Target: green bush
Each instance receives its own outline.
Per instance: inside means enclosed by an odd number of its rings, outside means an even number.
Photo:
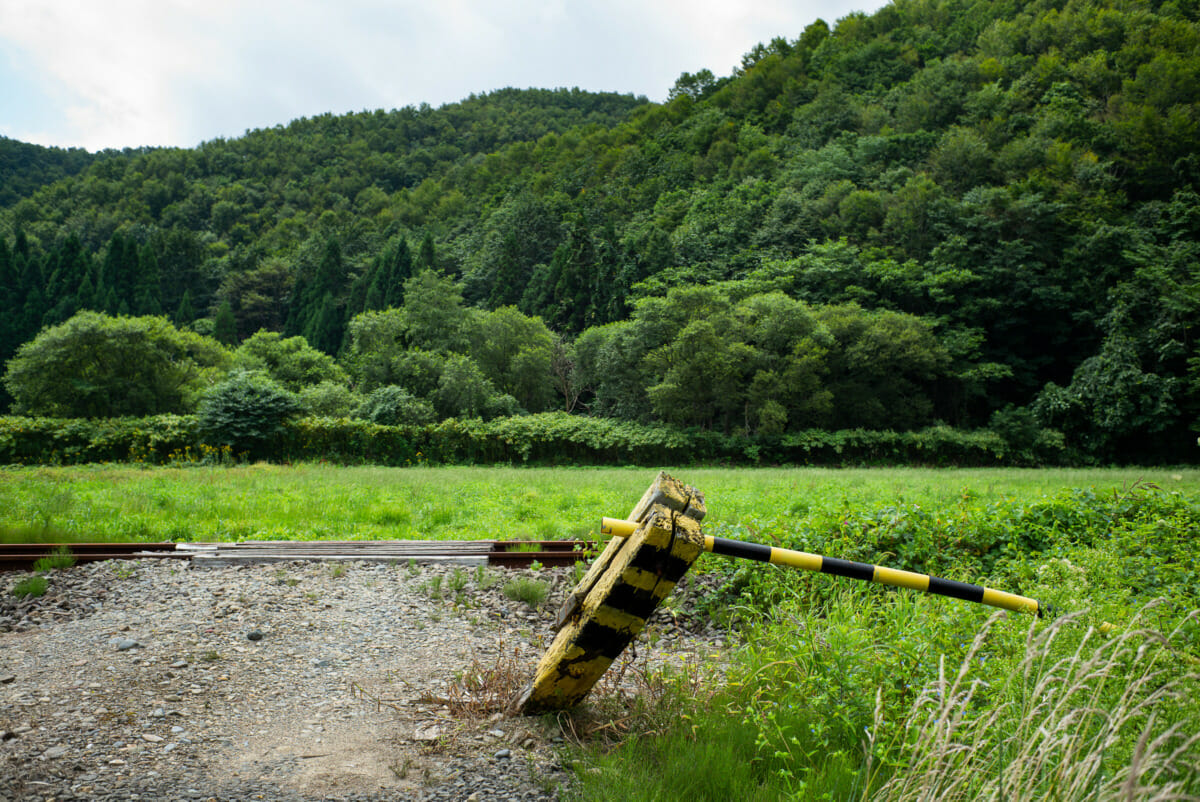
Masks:
[[[110,462],[163,463],[198,456],[201,450],[196,416],[161,415],[145,418],[117,418],[96,420],[10,417],[0,417],[0,464],[72,464]]]
[[[424,399],[418,398],[404,388],[397,385],[386,385],[375,390],[362,402],[354,412],[354,416],[377,424],[392,426],[400,425],[419,426],[433,423],[437,416],[431,403]]]
[[[315,385],[302,388],[297,395],[303,412],[307,416],[318,417],[349,417],[362,401],[361,396],[342,384],[330,381],[323,381]]]
[[[299,392],[305,388],[328,382],[344,386],[350,381],[345,371],[329,355],[311,347],[303,337],[284,338],[280,333],[261,330],[242,342],[233,355],[233,368],[250,372],[263,371],[286,389],[293,392]]]
[[[300,412],[299,400],[295,396],[270,380],[245,373],[236,373],[203,396],[198,414],[198,421],[205,443],[219,447],[229,446],[236,453],[252,459],[273,457],[272,447],[283,432],[286,422]]]
[[[255,458],[405,465],[420,462],[444,464],[625,465],[747,464],[1000,466],[1028,464],[1027,455],[1009,448],[1003,437],[988,431],[965,432],[943,427],[904,433],[861,430],[833,431],[814,430],[773,437],[731,436],[709,430],[689,430],[562,413],[444,420],[432,425],[385,425],[367,420],[346,418],[336,403],[331,415],[298,417],[303,405],[268,380],[239,375],[217,387],[207,396],[201,417],[168,415],[139,419],[67,420],[13,417],[0,417],[0,464],[68,464],[111,461],[160,463],[210,461],[230,450]],[[362,414],[422,420],[427,403],[405,396],[398,387],[372,396],[379,404],[360,408]],[[1070,463],[1068,451],[1043,449],[1038,464]]]
[[[359,419],[319,417],[293,419],[286,424],[278,443],[277,458],[290,461],[325,460],[337,463],[390,465],[399,466],[415,464],[423,459],[414,445],[414,430],[407,427],[384,426]]]

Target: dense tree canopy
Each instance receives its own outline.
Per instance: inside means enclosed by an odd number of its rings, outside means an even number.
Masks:
[[[1190,459],[1188,428],[1200,419],[1200,358],[1196,351],[1200,194],[1200,16],[1193,2],[1148,3],[1143,0],[895,0],[877,12],[812,25],[751,49],[730,76],[685,72],[663,102],[573,90],[501,90],[456,104],[311,118],[190,149],[130,151],[28,175],[0,215],[0,302],[13,313],[0,322],[0,359],[80,310],[173,316],[175,324],[241,341],[262,330],[298,337],[342,363],[360,394],[393,384],[445,412],[563,407],[592,414],[765,434],[813,426],[907,428],[936,422],[982,427],[1003,410],[1020,409],[1103,459],[1140,453]]]
[[[229,367],[230,355],[219,343],[191,332],[176,329],[162,317],[116,318],[85,310],[60,325],[47,328],[20,349],[8,365],[4,380],[18,413],[56,417],[100,417],[141,416],[194,411],[200,394]]]

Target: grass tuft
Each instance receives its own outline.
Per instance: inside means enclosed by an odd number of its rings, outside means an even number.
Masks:
[[[541,606],[549,595],[550,585],[540,580],[523,577],[511,580],[502,587],[502,591],[506,597],[514,601],[520,601],[535,609]]]
[[[34,575],[23,578],[12,587],[11,594],[19,598],[32,597],[39,597],[44,595],[48,588],[48,581],[46,577],[41,575]]]

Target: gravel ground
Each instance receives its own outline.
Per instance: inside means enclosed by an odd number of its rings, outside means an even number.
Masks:
[[[461,678],[466,668],[506,669],[512,680],[489,683],[499,699],[528,677],[550,637],[554,610],[573,584],[570,569],[530,571],[354,563],[293,563],[200,569],[182,561],[144,560],[88,564],[52,573],[46,595],[18,600],[9,589],[26,574],[0,574],[0,800],[73,800],[552,800],[569,788],[571,775],[561,764],[563,736],[540,719],[505,718],[483,697],[466,695]],[[712,660],[724,646],[721,635],[697,617],[659,612],[637,648],[638,661]],[[548,600],[536,610],[501,593],[504,582],[521,576],[551,584]],[[706,592],[703,581],[684,580],[676,609],[689,609],[688,596]]]

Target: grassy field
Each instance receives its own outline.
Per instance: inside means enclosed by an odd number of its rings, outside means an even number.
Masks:
[[[670,473],[706,492],[708,531],[868,562],[885,563],[1019,592],[1070,614],[1051,620],[996,615],[987,607],[820,575],[713,558],[693,571],[716,571],[718,582],[693,611],[733,630],[722,665],[651,676],[641,697],[597,701],[589,715],[610,738],[582,742],[566,759],[577,767],[581,800],[855,799],[859,800],[1094,799],[1200,799],[1200,581],[1193,552],[1200,525],[1200,471],[1193,469],[1020,470],[849,469],[686,469]],[[255,465],[239,467],[148,468],[113,466],[0,469],[0,540],[456,539],[542,539],[595,537],[601,516],[625,516],[656,474],[643,469],[402,468]]]
[[[624,517],[656,475],[648,469],[482,468],[407,468],[263,465],[226,468],[150,468],[111,466],[12,468],[0,470],[0,540],[7,542],[68,540],[195,541],[262,539],[568,539],[595,536],[601,516]],[[1015,469],[944,470],[911,468],[837,469],[674,469],[672,474],[706,492],[711,522],[728,524],[801,516],[834,509],[871,510],[900,502],[938,508],[966,496],[981,501],[1006,498],[1036,499],[1068,488],[1091,487],[1108,494],[1146,481],[1191,495],[1200,493],[1200,469],[1019,470]]]

